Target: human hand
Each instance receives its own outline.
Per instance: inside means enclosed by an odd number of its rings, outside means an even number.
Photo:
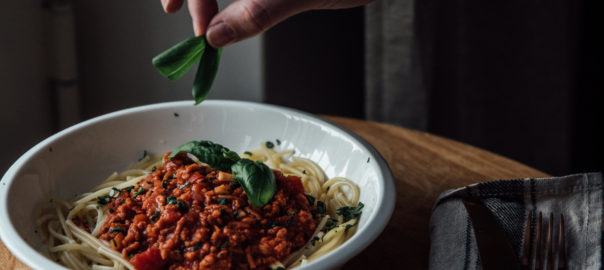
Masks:
[[[205,34],[208,41],[212,46],[218,48],[254,36],[267,30],[276,24],[292,16],[305,11],[316,9],[334,9],[349,8],[364,5],[374,0],[237,0],[218,13],[217,0],[187,0],[189,11],[193,21],[193,26],[195,35],[201,35]],[[161,0],[165,11],[168,13],[173,13],[179,10],[185,0]]]

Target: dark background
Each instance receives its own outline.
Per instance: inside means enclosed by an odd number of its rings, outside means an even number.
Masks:
[[[428,123],[426,131],[474,145],[511,158],[553,175],[559,175],[591,171],[601,171],[604,167],[602,134],[603,112],[603,45],[601,39],[602,5],[596,1],[527,1],[485,2],[457,1],[415,1],[415,39],[418,54],[422,60],[421,71],[428,97]],[[268,31],[265,36],[265,100],[270,103],[285,105],[314,113],[340,115],[358,118],[364,118],[364,70],[371,67],[364,66],[364,16],[363,7],[339,11],[312,11],[294,17]]]

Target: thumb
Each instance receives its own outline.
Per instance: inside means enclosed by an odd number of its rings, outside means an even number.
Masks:
[[[263,32],[279,22],[284,20],[289,17],[306,10],[310,9],[312,1],[269,0],[238,0],[225,8],[212,19],[206,34],[207,39],[212,46],[218,48],[253,36]]]

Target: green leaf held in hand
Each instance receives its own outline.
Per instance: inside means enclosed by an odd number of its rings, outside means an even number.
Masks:
[[[159,71],[164,76],[171,80],[176,80],[182,76],[196,63],[200,60],[206,48],[205,38],[202,36],[197,37],[192,37],[187,39],[165,51],[153,58],[152,63]]]
[[[152,63],[159,71],[161,74],[171,80],[175,80],[183,76],[195,63],[199,61],[199,66],[195,78],[193,89],[193,96],[196,104],[201,103],[206,97],[210,90],[212,84],[216,75],[220,58],[221,49],[215,49],[208,44],[204,36],[190,37],[153,58]]]
[[[277,189],[277,184],[272,170],[265,164],[259,161],[255,162],[248,159],[241,159],[232,165],[231,169],[233,173],[235,181],[240,183],[248,198],[252,205],[259,207],[263,206],[270,201]]]
[[[180,153],[189,153],[195,156],[202,162],[206,163],[216,170],[224,171],[228,171],[235,162],[239,160],[239,156],[234,152],[223,146],[209,141],[190,141],[180,146],[173,150],[169,157],[170,159]]]
[[[193,86],[193,96],[195,101],[195,105],[201,103],[207,96],[210,90],[216,75],[218,69],[221,53],[222,48],[216,49],[208,45],[203,56],[200,62],[195,78]]]

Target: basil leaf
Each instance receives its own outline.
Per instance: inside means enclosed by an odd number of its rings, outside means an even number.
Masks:
[[[195,101],[195,105],[201,103],[207,96],[215,78],[218,69],[222,48],[217,49],[207,45],[203,57],[200,62],[195,78],[193,86],[193,96]]]
[[[176,80],[185,74],[194,64],[200,60],[206,49],[206,41],[204,36],[197,37],[191,37],[179,43],[158,55],[152,59],[152,64],[158,69],[161,74],[171,80]]]
[[[344,220],[344,222],[346,222],[352,219],[358,218],[362,213],[362,209],[365,205],[361,202],[360,201],[356,207],[348,206],[341,207],[337,209],[337,214],[343,216]]]
[[[184,152],[189,153],[197,157],[201,161],[210,165],[213,169],[223,171],[228,171],[235,162],[240,159],[236,153],[221,145],[208,141],[190,141],[180,146],[173,150],[169,157],[171,159],[176,155]]]
[[[270,201],[277,189],[277,186],[273,172],[269,167],[260,161],[256,162],[248,159],[241,159],[231,166],[231,169],[234,175],[234,180],[240,183],[248,198],[252,205],[259,207],[263,206]]]

